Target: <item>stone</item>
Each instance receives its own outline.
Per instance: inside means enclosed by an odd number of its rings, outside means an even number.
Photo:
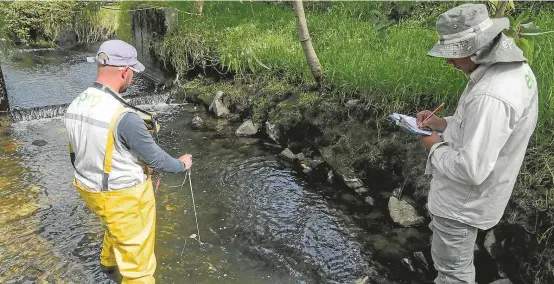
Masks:
[[[290,162],[293,162],[296,158],[296,157],[292,151],[290,149],[286,148],[279,154],[279,157]]]
[[[302,161],[305,160],[306,157],[305,156],[303,153],[300,153],[296,155],[297,159]]]
[[[485,238],[483,246],[484,246],[485,250],[489,253],[492,258],[496,260],[497,254],[497,246],[498,246],[495,235],[494,230],[490,230],[486,235]]]
[[[353,283],[355,284],[369,284],[370,278],[369,280],[369,276],[365,276],[365,277],[360,278]]]
[[[402,192],[402,188],[395,188],[397,189],[393,190],[392,195],[393,196],[399,199],[401,198]]]
[[[492,282],[489,284],[511,284],[513,283],[509,280],[511,279],[505,278],[503,279],[499,279]]]
[[[200,129],[204,127],[204,121],[199,116],[195,116],[192,120],[192,126],[197,129]]]
[[[214,113],[216,117],[222,117],[227,115],[230,113],[229,109],[225,106],[221,99],[222,99],[223,94],[221,91],[217,92],[210,106],[209,107],[209,111],[213,112]]]
[[[241,119],[240,115],[235,113],[230,113],[227,117],[227,119],[231,122],[239,122]]]
[[[389,198],[388,206],[389,212],[391,217],[394,222],[404,227],[419,225],[424,222],[424,218],[418,215],[414,207],[403,200],[400,200],[393,196]]]
[[[303,169],[303,173],[308,175],[308,174],[312,173],[312,168],[308,167],[306,167]]]
[[[35,140],[32,142],[32,146],[33,145],[41,147],[45,146],[47,143],[46,141],[42,140]]]
[[[358,187],[360,188],[355,188],[354,190],[357,194],[361,194],[360,195],[368,192],[368,189],[365,187]]]
[[[375,204],[375,200],[374,198],[370,196],[366,196],[364,200],[365,200],[365,202],[371,206],[374,206]]]
[[[359,188],[363,186],[363,183],[358,178],[354,177],[349,177],[344,175],[342,176],[343,180],[347,186],[348,187],[352,189],[354,189]]]
[[[414,256],[427,270],[429,269],[429,265],[423,253],[421,252],[414,252]]]
[[[331,185],[334,181],[334,174],[332,170],[329,170],[328,174],[327,175],[327,182],[331,183]]]
[[[403,258],[401,262],[402,262],[403,266],[404,266],[409,270],[412,272],[415,272],[415,270],[411,260],[408,258]]]
[[[288,147],[293,153],[300,153],[302,150],[302,144],[300,142],[296,141],[292,142],[291,142]]]
[[[263,145],[268,148],[271,148],[280,150],[282,147],[280,145],[272,143],[266,142],[264,142]]]
[[[269,137],[270,139],[276,143],[279,143],[280,137],[281,139],[280,131],[277,125],[273,124],[269,122],[266,122],[265,125],[266,133]]]
[[[252,120],[246,120],[236,131],[236,136],[242,137],[246,137],[255,135],[258,131],[259,130],[259,126],[258,125],[253,123]]]
[[[348,108],[352,108],[358,105],[359,104],[359,100],[355,99],[353,99],[348,101],[347,100],[346,107]]]
[[[354,195],[346,193],[342,193],[344,194],[341,194],[340,198],[343,202],[350,203],[356,203],[356,197]]]

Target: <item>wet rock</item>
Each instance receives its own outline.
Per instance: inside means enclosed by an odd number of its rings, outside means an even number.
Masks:
[[[360,278],[353,283],[356,284],[369,284],[370,282],[369,283],[370,279],[369,276],[365,276],[365,277]]]
[[[334,174],[332,170],[329,170],[328,174],[327,175],[327,182],[331,183],[331,185],[334,181]]]
[[[192,120],[192,124],[193,128],[200,129],[202,129],[204,126],[204,121],[199,116],[195,116]]]
[[[252,120],[247,120],[238,128],[235,134],[240,137],[244,137],[251,136],[255,135],[258,131],[259,130],[259,126],[258,125],[253,123]]]
[[[239,122],[241,119],[240,115],[235,113],[230,113],[227,117],[227,119],[231,122]]]
[[[344,193],[343,195],[342,193],[340,198],[343,202],[355,204],[357,201],[356,197],[353,195],[348,193]]]
[[[279,157],[290,162],[293,162],[296,158],[296,157],[292,151],[290,149],[286,148],[279,154]]]
[[[45,146],[47,143],[46,141],[42,140],[35,140],[32,142],[32,146],[33,145],[41,147]]]
[[[408,258],[403,258],[401,262],[402,262],[402,265],[406,267],[406,268],[412,272],[415,272],[415,269],[413,265],[411,260]]]
[[[272,143],[266,142],[263,143],[263,144],[265,147],[274,149],[278,150],[282,148],[280,145]]]
[[[496,259],[499,246],[497,242],[495,232],[494,230],[490,230],[486,235],[485,238],[484,243],[483,245],[485,249],[490,255],[493,259]]]
[[[306,157],[305,156],[303,153],[300,153],[296,155],[297,159],[301,161],[304,161]]]
[[[366,196],[364,200],[365,200],[365,202],[371,206],[374,206],[375,204],[375,200],[374,198],[370,196]]]
[[[312,171],[312,168],[308,167],[304,167],[306,168],[303,168],[303,173],[308,175],[312,173],[313,169]]]
[[[368,189],[365,187],[360,187],[353,190],[358,194],[360,194],[360,195],[368,192]]]
[[[360,100],[354,99],[352,100],[347,101],[346,106],[348,108],[352,108],[358,105]]]
[[[209,107],[209,111],[213,112],[214,113],[216,117],[222,117],[228,115],[230,112],[228,108],[226,107],[222,101],[223,93],[221,92],[217,92],[210,106]]]
[[[280,131],[277,125],[273,124],[269,122],[266,122],[265,125],[266,132],[270,139],[276,143],[279,143],[280,137],[281,139]]]
[[[491,284],[512,284],[512,282],[507,278],[502,279],[496,280],[490,283]]]
[[[428,270],[429,269],[429,265],[423,253],[421,252],[414,252],[414,256],[424,268]]]
[[[363,185],[362,181],[355,177],[351,177],[343,175],[343,177],[342,175],[343,180],[347,186],[348,187],[352,189],[354,189],[362,187]]]
[[[418,215],[414,207],[403,200],[400,200],[393,196],[392,195],[389,199],[388,207],[390,215],[394,222],[402,226],[406,227],[418,225],[422,224],[424,222],[424,218]]]

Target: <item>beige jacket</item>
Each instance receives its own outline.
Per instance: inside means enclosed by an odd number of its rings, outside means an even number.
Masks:
[[[426,173],[433,175],[428,201],[428,208],[431,213],[440,217],[453,219],[481,229],[489,229],[498,223],[501,218],[510,197],[524,157],[528,143],[537,123],[538,115],[538,94],[535,76],[527,63],[522,62],[482,65],[471,74],[470,79],[459,101],[455,115],[446,118],[447,126],[443,136],[443,142],[433,146],[428,157]]]

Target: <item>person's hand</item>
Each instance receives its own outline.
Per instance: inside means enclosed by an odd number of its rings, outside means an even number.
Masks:
[[[440,137],[436,131],[434,131],[433,130],[432,135],[426,136],[423,138],[423,142],[424,146],[427,150],[430,150],[432,146],[443,141],[441,139]]]
[[[185,164],[185,169],[189,169],[191,168],[193,163],[192,160],[192,155],[188,154],[185,154],[179,158],[179,162],[180,161]]]
[[[434,131],[438,131],[443,132],[446,128],[447,124],[446,120],[435,115],[431,115],[433,111],[426,110],[419,112],[416,117],[416,120],[419,128],[423,129],[425,128],[429,128]],[[426,120],[426,119],[430,114],[431,116],[430,118]],[[427,120],[424,122],[422,121]]]

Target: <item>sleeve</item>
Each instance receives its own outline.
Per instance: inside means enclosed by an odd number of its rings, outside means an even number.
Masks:
[[[442,174],[455,181],[461,183],[473,185],[478,185],[484,182],[492,171],[496,163],[501,150],[510,136],[517,122],[518,117],[514,110],[507,104],[494,97],[486,95],[479,95],[468,102],[465,108],[467,112],[465,124],[463,130],[463,139],[461,147],[456,151],[446,143],[440,143],[435,145],[431,149],[428,162],[437,170]]]
[[[443,119],[445,119],[447,123],[447,126],[449,124],[452,118],[452,116],[446,116],[448,117],[443,117]]]
[[[152,136],[148,131],[144,122],[137,113],[125,113],[118,125],[118,138],[122,144],[126,146],[129,150],[135,152],[151,169],[172,173],[183,172],[185,171],[184,164],[177,159],[173,158],[158,146],[155,142]]]

